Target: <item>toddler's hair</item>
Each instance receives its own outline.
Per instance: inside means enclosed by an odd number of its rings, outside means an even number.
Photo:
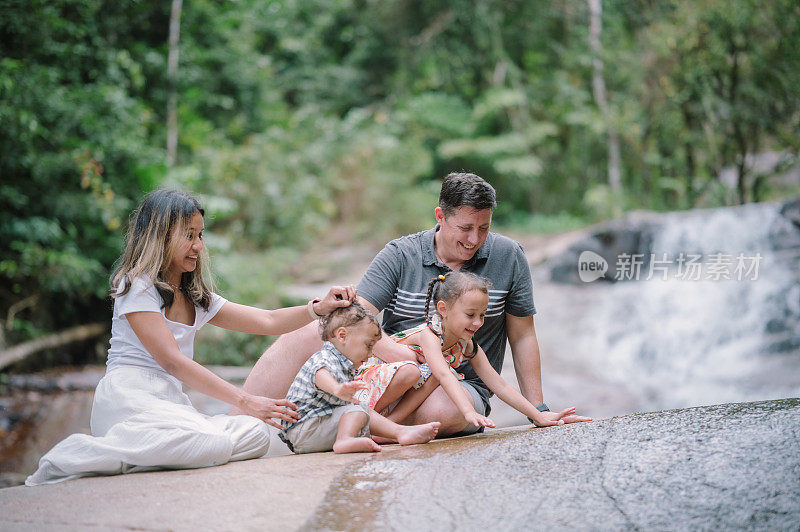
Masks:
[[[382,329],[376,318],[372,313],[359,303],[355,301],[349,306],[337,308],[327,315],[320,318],[320,333],[323,341],[327,341],[333,338],[335,331],[341,327],[351,327],[356,325],[365,320],[367,320],[376,326],[379,336]]]
[[[464,294],[472,290],[478,290],[488,295],[489,290],[493,287],[490,280],[486,278],[470,272],[455,271],[451,271],[446,274],[435,277],[429,283],[426,301],[425,302],[425,319],[427,323],[431,324],[431,303],[433,303],[433,311],[436,312],[436,304],[442,300],[449,304],[451,304]]]

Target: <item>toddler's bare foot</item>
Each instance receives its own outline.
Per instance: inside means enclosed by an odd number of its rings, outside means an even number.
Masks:
[[[398,435],[398,443],[402,445],[406,445],[426,443],[435,438],[441,425],[441,422],[431,422],[426,424],[408,426],[403,428]]]
[[[381,447],[371,439],[367,437],[352,437],[338,440],[334,443],[333,448],[334,452],[339,454],[344,453],[369,452],[381,452]]]
[[[389,444],[394,443],[394,440],[384,437],[373,435],[372,434],[371,438],[373,441],[379,444]]]

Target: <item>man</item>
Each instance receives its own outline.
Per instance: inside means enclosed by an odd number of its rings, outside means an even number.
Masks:
[[[491,364],[499,373],[502,368],[507,338],[510,344],[521,393],[542,411],[549,411],[542,398],[539,348],[533,321],[534,308],[530,272],[521,246],[512,240],[489,231],[493,211],[496,205],[495,190],[485,181],[473,173],[451,173],[444,180],[435,214],[437,227],[391,241],[375,258],[357,287],[359,301],[376,314],[383,309],[383,329],[390,334],[424,322],[424,305],[428,283],[433,277],[451,270],[463,269],[489,278],[493,284],[484,325],[476,332],[476,341],[484,349]],[[297,372],[308,357],[318,349],[321,343],[315,323],[292,333],[284,335],[269,348],[257,363],[244,385],[244,391],[274,397],[283,397]],[[470,434],[479,428],[468,423],[440,386],[425,401],[404,423],[417,424],[433,421],[441,422],[440,435]],[[490,392],[466,362],[459,370],[466,375],[461,384],[469,394],[478,413],[488,415]],[[385,334],[373,349],[379,357],[388,362],[411,358],[410,350],[392,340]],[[568,415],[564,422],[588,421],[585,417]]]

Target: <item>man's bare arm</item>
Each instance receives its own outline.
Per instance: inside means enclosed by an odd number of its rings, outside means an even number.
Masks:
[[[506,314],[506,324],[508,336],[514,362],[515,370],[522,395],[532,404],[538,406],[544,403],[541,385],[541,364],[540,353],[532,316],[520,318]],[[562,418],[565,423],[592,421],[593,418],[572,414]]]
[[[407,360],[417,361],[416,354],[409,348],[392,340],[386,333],[382,331],[382,337],[375,345],[373,351],[377,357],[386,362],[395,362]],[[361,296],[357,296],[357,300],[366,308],[375,315],[379,313],[378,309],[368,301]]]
[[[521,394],[536,407],[544,402],[543,398],[541,380],[541,363],[539,346],[535,330],[533,316],[519,317],[506,313],[506,326],[509,343],[511,347],[515,370]]]

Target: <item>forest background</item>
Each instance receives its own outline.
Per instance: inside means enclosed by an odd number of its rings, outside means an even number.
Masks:
[[[232,300],[269,307],[291,303],[281,293],[306,248],[318,242],[373,242],[375,249],[390,238],[429,227],[441,178],[452,170],[470,170],[490,180],[500,196],[494,220],[501,227],[540,232],[567,230],[633,209],[674,210],[776,199],[798,192],[798,186],[773,177],[796,164],[800,141],[800,5],[794,0],[735,1],[647,0],[636,1],[422,0],[199,0],[166,2],[77,0],[1,0],[0,5],[0,352],[96,324],[109,328],[108,276],[121,250],[129,214],[146,192],[158,187],[175,187],[198,195],[207,211],[207,238],[220,292]],[[247,364],[263,352],[266,340],[229,333],[210,336],[195,352],[202,363]],[[11,366],[17,370],[102,361],[107,341],[95,337],[63,345]],[[756,161],[766,153],[772,162],[766,169]]]

